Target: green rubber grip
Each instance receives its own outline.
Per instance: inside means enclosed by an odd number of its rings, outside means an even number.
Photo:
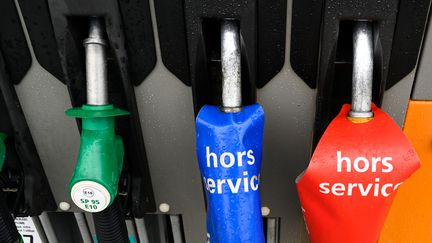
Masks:
[[[85,105],[81,108],[75,108],[65,111],[67,115],[82,119],[82,128],[78,161],[69,185],[70,194],[74,203],[80,208],[88,212],[99,212],[111,205],[117,194],[119,179],[123,164],[124,149],[121,137],[115,134],[115,116],[130,114],[126,111],[115,108],[111,105],[99,106],[91,106]]]

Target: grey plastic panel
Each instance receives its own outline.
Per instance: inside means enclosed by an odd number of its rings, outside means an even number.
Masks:
[[[185,242],[206,242],[205,217],[205,206],[198,166],[195,154],[195,134],[192,92],[191,88],[185,85],[166,69],[162,63],[158,40],[158,34],[153,1],[150,1],[151,10],[156,43],[157,62],[154,70],[141,85],[135,88],[136,97],[139,110],[144,139],[152,180],[157,205],[164,203],[170,204],[169,214],[181,214],[185,233]]]
[[[266,237],[266,243],[278,243],[279,241],[279,222],[278,218],[267,218],[267,222]]]
[[[57,205],[61,202],[68,202],[71,206],[71,211],[80,211],[71,201],[68,191],[68,184],[76,164],[77,154],[79,147],[79,132],[75,120],[68,117],[64,114],[65,110],[72,107],[69,97],[67,87],[42,68],[37,62],[25,28],[24,30],[33,60],[32,65],[28,72],[20,84],[16,86],[16,91],[30,130],[41,160]],[[23,26],[25,26],[19,7],[18,10]]]
[[[126,221],[126,225],[128,234],[130,241],[132,238],[132,242],[138,242],[138,238],[134,220],[128,219]]]
[[[170,220],[172,232],[173,239],[173,243],[184,243],[183,238],[182,225],[182,221],[180,216],[178,215],[170,215]]]
[[[280,73],[257,93],[258,101],[264,108],[265,114],[264,144],[263,153],[263,164],[261,176],[261,185],[262,205],[270,208],[270,217],[280,218],[280,242],[307,242],[307,236],[295,185],[295,179],[307,167],[310,157],[312,141],[312,133],[314,124],[315,104],[316,91],[310,88],[294,73],[289,62],[292,0],[288,2],[285,65]]]
[[[381,108],[388,113],[399,126],[402,128],[405,120],[406,112],[412,88],[415,74],[415,70],[414,70],[395,85],[384,93],[383,102]]]
[[[82,239],[80,231],[73,213],[57,212],[43,212],[39,217],[41,224],[42,225],[46,235],[49,243],[83,243],[83,239]]]
[[[37,231],[40,237],[42,242],[44,243],[48,243],[48,240],[45,232],[41,223],[39,219],[39,217],[35,216],[34,215],[31,219],[36,228]]]
[[[68,191],[68,184],[74,170],[79,146],[79,134],[77,126],[74,119],[70,119],[64,115],[64,111],[71,106],[68,94],[65,86],[48,73],[41,69],[39,65],[34,62],[29,72],[18,86],[16,86],[16,90],[36,146],[57,204],[61,202],[68,202],[71,206],[71,210],[79,211],[71,201]]]
[[[424,38],[422,44],[420,57],[417,58],[417,64],[411,72],[390,89],[385,91],[381,108],[391,116],[400,127],[403,127],[410,97],[415,100],[427,100],[432,99],[432,83],[430,80],[432,73],[430,68],[432,61],[432,26],[429,24]],[[414,80],[416,80],[414,85]]]
[[[38,218],[47,238],[47,242],[58,243],[58,240],[51,222],[46,212],[44,213],[42,213]]]
[[[419,64],[418,65],[418,70],[416,76],[415,84],[412,95],[412,100],[432,100],[432,41],[432,25],[428,25],[426,37],[423,44],[423,48]]]
[[[139,240],[140,243],[149,243],[148,235],[147,230],[145,224],[144,218],[140,218],[142,219],[135,219],[135,223]]]
[[[74,213],[75,218],[81,235],[81,237],[84,243],[93,243],[93,242],[89,228],[86,218],[84,214],[85,213]]]

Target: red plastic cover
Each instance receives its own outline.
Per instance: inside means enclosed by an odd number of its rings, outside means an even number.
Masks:
[[[388,211],[397,189],[413,172],[419,168],[419,159],[408,139],[394,121],[385,113],[375,106],[371,107],[374,114],[373,120],[365,123],[354,123],[348,120],[347,116],[350,110],[350,105],[344,105],[338,115],[330,124],[321,139],[304,174],[298,178],[297,187],[311,242],[330,243],[348,242],[353,243],[376,243]]]

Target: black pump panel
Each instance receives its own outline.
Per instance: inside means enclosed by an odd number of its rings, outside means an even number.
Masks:
[[[416,64],[423,37],[430,4],[430,0],[424,0],[414,1],[410,0],[356,1],[334,0],[317,1],[311,0],[293,0],[293,12],[290,59],[293,69],[304,81],[310,88],[317,88],[317,102],[314,137],[316,143],[327,126],[338,112],[342,104],[351,102],[352,58],[352,30],[354,21],[370,21],[373,26],[374,69],[373,74],[373,102],[380,107],[384,91],[390,88],[412,71]]]
[[[139,86],[154,68],[156,61],[155,45],[148,1],[134,0],[19,0],[31,41],[34,47],[36,57],[41,65],[67,86],[73,106],[77,107],[86,103],[85,50],[82,42],[88,37],[89,23],[90,17],[98,17],[104,20],[105,38],[107,42],[106,54],[107,60],[109,102],[115,106],[129,111],[130,115],[117,118],[116,131],[123,139],[125,152],[123,172],[119,184],[119,193],[123,195],[120,199],[126,212],[131,213],[136,217],[141,217],[146,213],[156,211],[152,186],[145,150],[139,115],[133,86]]]
[[[382,89],[388,89],[413,70],[417,61],[430,6],[430,0],[394,0],[374,1],[370,0],[360,1],[328,0],[323,1],[307,0],[293,0],[293,10],[290,59],[294,70],[311,88],[315,88],[322,80],[327,64],[332,61],[334,49],[338,36],[338,25],[341,20],[367,20],[375,22],[376,43],[381,53],[381,77]]]
[[[9,73],[10,78],[16,85],[22,79],[30,67],[32,60],[22,28],[21,24],[15,5],[14,1],[8,0],[0,1],[0,9],[2,10],[2,14],[0,14],[0,49],[3,53],[4,61]]]
[[[0,173],[0,198],[5,198],[10,209],[15,215],[35,216],[39,215],[44,211],[51,211],[56,210],[56,204],[29,129],[15,91],[14,85],[20,82],[29,69],[32,61],[25,37],[14,1],[0,1],[0,8],[3,12],[0,16],[0,132],[4,133],[8,136],[5,141],[6,147],[6,154],[5,163]],[[9,188],[8,192],[3,192],[4,188]]]
[[[105,17],[108,36],[111,43],[117,51],[121,62],[129,64],[127,68],[130,73],[130,79],[134,85],[139,85],[152,70],[156,61],[155,48],[148,1],[132,0],[33,0],[19,0],[19,2],[36,56],[41,65],[56,77],[64,83],[67,78],[67,74],[63,74],[60,64],[64,64],[64,57],[61,55],[68,50],[63,50],[71,42],[68,39],[71,35],[68,23],[69,17],[100,16]]]
[[[286,5],[286,1],[281,0],[271,1],[240,1],[224,0],[220,1],[204,0],[158,0],[155,4],[163,64],[176,76],[187,85],[193,85],[195,106],[197,111],[203,104],[213,104],[216,99],[212,98],[215,84],[210,83],[215,76],[214,72],[218,72],[211,63],[215,61],[213,47],[220,44],[220,27],[216,23],[223,19],[232,19],[238,22],[240,29],[242,60],[242,68],[243,104],[253,103],[255,99],[255,87],[262,87],[281,70],[284,63],[285,51]]]

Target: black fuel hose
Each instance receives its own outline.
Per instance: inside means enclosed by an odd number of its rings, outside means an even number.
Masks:
[[[120,203],[116,197],[111,205],[101,212],[93,213],[93,217],[96,233],[97,238],[99,243],[129,243],[128,235],[126,226],[125,219]]]
[[[14,219],[12,215],[9,211],[8,207],[6,203],[6,199],[4,193],[0,191],[0,242],[5,243],[14,243],[19,242],[20,238],[20,236],[15,225]]]

